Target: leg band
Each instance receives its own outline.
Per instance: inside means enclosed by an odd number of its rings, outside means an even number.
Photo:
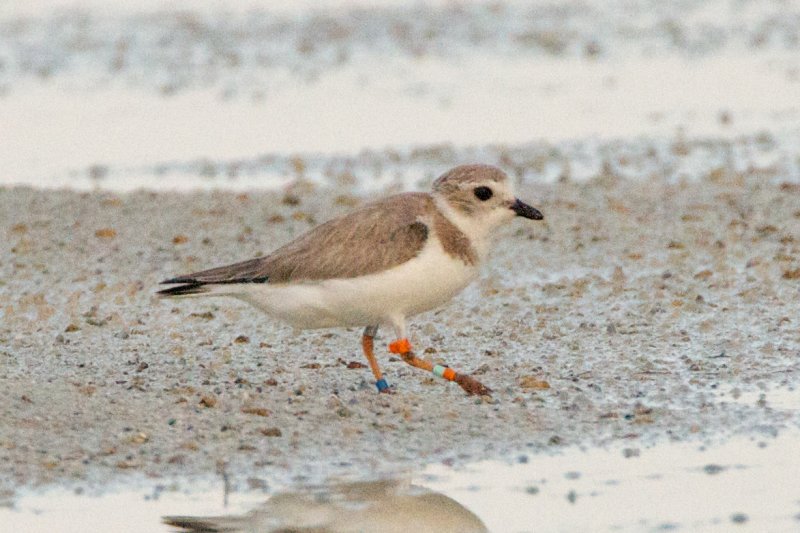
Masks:
[[[447,380],[451,381],[455,380],[456,374],[451,368],[445,367],[441,365],[435,365],[432,370],[434,374]]]
[[[382,392],[388,389],[388,384],[384,378],[380,379],[376,381],[376,386],[379,392]]]
[[[389,344],[389,350],[391,353],[400,354],[400,355],[405,354],[411,352],[411,347],[410,343],[407,338],[402,338],[404,339],[399,339]]]

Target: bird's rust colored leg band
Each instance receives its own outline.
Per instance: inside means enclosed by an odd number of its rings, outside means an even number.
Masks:
[[[449,381],[455,381],[466,392],[471,395],[490,395],[492,391],[469,375],[457,373],[451,368],[440,365],[434,365],[430,362],[416,357],[411,350],[411,346],[408,340],[404,338],[396,341],[389,345],[389,350],[393,353],[400,355],[404,361],[414,367],[429,371]]]

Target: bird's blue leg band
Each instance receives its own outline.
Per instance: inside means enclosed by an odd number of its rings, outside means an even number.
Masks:
[[[380,378],[382,379],[376,381],[376,386],[379,392],[382,392],[388,389],[388,384],[384,378]]]

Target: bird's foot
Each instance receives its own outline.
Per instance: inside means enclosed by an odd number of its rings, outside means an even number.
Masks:
[[[471,376],[464,374],[457,374],[454,380],[468,395],[491,396],[492,390]]]

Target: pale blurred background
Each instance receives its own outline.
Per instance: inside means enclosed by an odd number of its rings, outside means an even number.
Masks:
[[[536,180],[587,179],[610,165],[625,176],[692,180],[723,165],[757,165],[773,169],[785,179],[797,180],[800,120],[800,2],[727,0],[664,2],[641,0],[601,2],[464,2],[256,1],[111,2],[96,0],[37,0],[1,3],[0,16],[0,183],[25,183],[48,187],[171,188],[219,187],[244,189],[280,186],[299,176],[314,180],[345,167],[362,189],[413,188],[419,176],[462,160],[483,159],[514,167],[519,175]],[[679,146],[701,140],[696,151]]]

